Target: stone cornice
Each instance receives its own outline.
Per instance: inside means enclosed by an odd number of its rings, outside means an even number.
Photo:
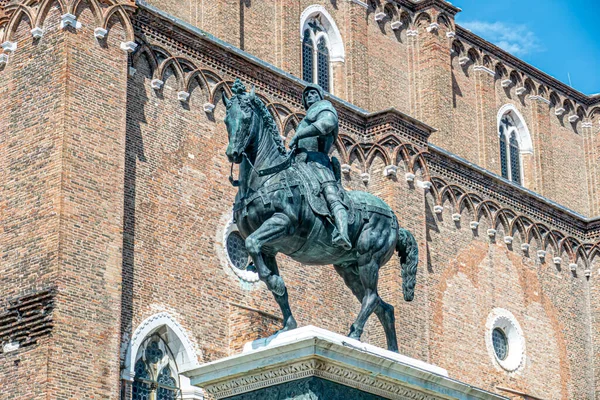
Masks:
[[[517,58],[504,50],[480,37],[459,25],[456,25],[456,31],[457,37],[469,42],[498,57],[501,61],[522,71],[543,83],[549,87],[554,89],[572,98],[583,105],[589,106],[597,103],[600,99],[595,96],[589,96],[582,93],[563,83],[549,75]]]

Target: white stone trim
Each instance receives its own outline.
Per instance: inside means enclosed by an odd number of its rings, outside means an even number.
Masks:
[[[155,90],[159,90],[163,87],[164,83],[162,80],[158,79],[153,79],[151,82],[151,88]]]
[[[402,21],[395,21],[390,24],[392,30],[398,30],[402,27],[403,23]]]
[[[581,127],[584,128],[591,128],[593,127],[593,123],[590,121],[585,121],[587,122],[582,122]]]
[[[504,242],[508,245],[512,244],[513,240],[513,237],[511,236],[505,236],[504,238]]]
[[[521,250],[525,252],[528,252],[530,247],[531,246],[527,243],[522,243],[521,246]]]
[[[540,261],[543,261],[545,259],[546,255],[547,254],[545,250],[538,250],[537,253],[537,255]]]
[[[8,353],[13,352],[19,349],[20,347],[20,346],[19,342],[13,341],[14,342],[9,342],[4,344],[3,347],[3,353]]]
[[[504,88],[506,88],[512,85],[512,83],[513,83],[511,79],[505,79],[501,81],[501,86]]]
[[[142,343],[147,337],[162,326],[168,326],[170,334],[174,334],[174,336],[169,338],[169,346],[175,353],[176,347],[180,347],[180,351],[174,354],[177,365],[180,372],[192,369],[198,368],[200,365],[196,351],[186,332],[183,328],[171,315],[166,312],[161,312],[147,318],[136,328],[128,345],[124,362],[124,367],[121,372],[121,378],[125,380],[132,380],[135,375],[135,358]],[[173,343],[173,341],[178,341],[178,343]]]
[[[584,273],[585,277],[589,278],[591,275],[591,270],[589,269],[585,269]]]
[[[132,41],[127,41],[129,42],[121,42],[120,48],[125,52],[130,53],[134,51],[138,47],[137,43],[136,43]]]
[[[525,365],[525,342],[523,332],[519,324],[513,314],[508,310],[501,308],[495,308],[488,316],[486,324],[485,340],[487,349],[493,364],[496,365],[509,372],[513,372]],[[492,333],[495,328],[501,329],[507,337],[508,343],[508,354],[505,360],[498,359],[493,346],[492,337]]]
[[[476,230],[478,227],[480,223],[477,221],[471,221],[470,223],[470,227],[472,230]]]
[[[420,187],[426,190],[430,190],[432,187],[432,183],[429,181],[418,181],[417,184]]]
[[[562,258],[560,257],[555,257],[554,256],[553,261],[555,265],[560,265],[562,261]]]
[[[7,42],[2,43],[2,49],[6,52],[12,52],[16,51],[17,47],[17,42],[5,41]]]
[[[489,229],[487,230],[487,234],[490,238],[494,238],[497,232],[495,229]]]
[[[360,175],[363,182],[363,183],[367,184],[370,180],[370,174],[368,173],[361,173],[361,175]]]
[[[108,32],[106,29],[99,27],[97,28],[95,28],[94,33],[95,38],[99,40],[101,40],[105,38]]]
[[[453,31],[449,31],[446,33],[446,37],[451,38],[452,38],[456,37],[456,33]]]
[[[455,213],[456,214],[452,214],[452,217],[453,221],[458,222],[461,220],[461,214]]]
[[[351,3],[357,4],[358,5],[366,9],[370,8],[369,7],[368,4],[362,1],[358,0],[347,0]]]
[[[137,72],[136,68],[132,67],[129,67],[128,70],[128,75],[131,77],[135,76],[136,71]]]
[[[0,54],[0,67],[1,67],[5,66],[8,62],[8,60],[9,58],[7,54]]]
[[[520,86],[515,89],[515,93],[518,95],[521,95],[525,93],[526,92],[526,88],[524,86]]]
[[[459,65],[463,66],[470,62],[470,58],[466,56],[462,56],[461,58],[460,56],[458,60],[459,64]]]
[[[177,93],[177,97],[180,102],[187,102],[190,96],[190,93],[185,91],[180,91]]]
[[[549,105],[551,103],[550,100],[547,99],[539,95],[532,95],[528,97],[530,98],[528,99],[541,101]]]
[[[418,30],[409,30],[411,29],[407,30],[407,33],[406,33],[408,37],[416,37],[418,34]]]
[[[389,165],[384,168],[383,175],[386,177],[396,176],[398,168],[396,165]]]
[[[378,22],[382,21],[387,15],[387,14],[383,12],[379,12],[374,15],[374,18],[377,23]]]
[[[349,174],[351,170],[351,166],[348,164],[341,164],[341,169],[342,173],[347,174]]]
[[[575,272],[577,269],[577,264],[575,263],[571,263],[570,262],[569,267],[572,272]]]
[[[555,115],[559,116],[565,113],[565,108],[561,107],[555,109]]]
[[[578,121],[579,120],[579,116],[575,114],[568,116],[568,120],[570,123],[574,123]]]
[[[494,71],[482,65],[477,65],[472,69],[475,71],[481,71],[487,73],[493,77],[496,75]]]
[[[43,29],[39,27],[36,27],[31,30],[32,37],[35,39],[39,39],[42,38],[44,33]]]
[[[444,207],[440,205],[435,205],[433,209],[436,214],[442,214],[444,209]]]
[[[204,112],[209,113],[210,113],[215,109],[215,105],[209,102],[208,102],[204,104],[203,107]]]
[[[407,182],[414,182],[415,176],[415,174],[413,173],[408,172],[405,174],[405,178]]]
[[[427,32],[437,32],[439,28],[440,27],[438,23],[434,22],[433,22],[426,28]]]
[[[345,58],[345,53],[343,41],[341,34],[333,18],[323,6],[315,4],[308,7],[302,12],[300,19],[300,37],[302,41],[305,28],[310,18],[320,15],[322,16],[321,22],[326,31],[326,40],[328,41],[330,54],[329,54],[331,62],[344,62]]]
[[[77,17],[75,15],[68,13],[61,15],[61,29],[65,29],[68,25],[76,29],[80,29],[82,27],[81,23],[77,21]]]

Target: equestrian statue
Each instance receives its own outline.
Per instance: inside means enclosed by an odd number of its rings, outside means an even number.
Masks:
[[[289,305],[287,289],[280,275],[276,261],[276,253],[282,253],[305,265],[332,265],[361,303],[361,309],[350,329],[349,337],[359,340],[369,317],[374,311],[384,328],[388,349],[398,351],[395,325],[394,308],[379,297],[377,290],[379,269],[397,252],[402,266],[403,292],[405,301],[413,300],[418,258],[417,244],[412,234],[399,226],[396,216],[388,205],[376,196],[363,191],[345,191],[342,186],[339,161],[334,157],[330,160],[329,153],[338,136],[338,115],[331,102],[325,99],[323,91],[319,86],[311,84],[304,89],[302,100],[306,115],[297,128],[287,150],[272,116],[252,88],[249,93],[238,78],[231,89],[233,94],[229,99],[223,90],[222,96],[226,109],[225,122],[229,138],[226,154],[231,163],[239,164],[239,180],[229,179],[238,189],[233,209],[233,216],[259,277],[273,294],[283,314],[283,332],[298,327]]]

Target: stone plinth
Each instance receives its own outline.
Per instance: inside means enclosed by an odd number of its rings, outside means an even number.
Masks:
[[[191,378],[191,384],[201,387],[217,399],[248,400],[342,400],[416,399],[428,400],[441,399],[464,399],[507,400],[502,396],[487,392],[449,378],[445,369],[407,357],[312,326],[308,326],[246,344],[243,353],[206,364],[183,374]]]

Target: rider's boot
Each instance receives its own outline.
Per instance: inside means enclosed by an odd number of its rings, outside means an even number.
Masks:
[[[346,208],[339,202],[337,202],[333,208],[332,212],[337,230],[332,239],[333,246],[344,248],[346,250],[350,250],[352,246],[348,236],[348,217]]]

